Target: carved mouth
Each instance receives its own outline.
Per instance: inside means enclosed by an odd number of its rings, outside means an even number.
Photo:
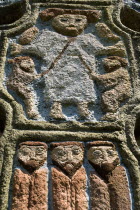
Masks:
[[[73,26],[69,27],[71,26],[65,28],[68,28],[66,29],[73,30],[78,30]]]
[[[65,169],[69,171],[71,171],[74,167],[74,165],[69,163],[65,165]]]

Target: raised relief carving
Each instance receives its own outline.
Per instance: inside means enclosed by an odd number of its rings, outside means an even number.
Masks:
[[[73,15],[66,14],[62,15],[59,15],[53,18],[52,25],[53,27],[58,33],[69,36],[75,36],[73,37],[77,36],[82,33],[85,28],[87,24],[87,17],[83,15]]]
[[[65,210],[70,209],[68,210],[77,209],[85,210],[89,208],[88,207],[86,195],[86,174],[85,170],[82,166],[84,154],[84,150],[83,145],[82,143],[71,142],[68,142],[64,143],[52,143],[51,146],[52,151],[51,155],[53,163],[59,167],[53,167],[52,170],[52,186],[53,204],[53,208],[56,210],[61,210],[61,209]]]
[[[47,21],[52,19],[51,25],[54,31],[51,31],[47,29],[42,30],[37,38],[29,44],[25,46],[14,43],[11,46],[11,55],[24,54],[30,54],[41,57],[42,61],[41,72],[40,77],[43,77],[45,85],[44,90],[44,98],[47,108],[50,107],[49,116],[54,119],[67,119],[67,114],[64,115],[63,108],[66,105],[77,105],[77,113],[75,119],[82,119],[89,120],[93,118],[92,113],[89,109],[90,104],[93,108],[97,101],[97,97],[96,88],[93,79],[89,78],[88,71],[88,65],[95,73],[96,69],[96,61],[95,57],[102,55],[108,55],[125,56],[125,49],[123,44],[115,34],[113,37],[113,34],[107,26],[103,24],[103,33],[108,35],[115,42],[113,45],[105,46],[101,43],[98,37],[92,33],[84,32],[89,23],[95,23],[99,20],[101,15],[100,11],[83,11],[78,10],[74,11],[70,10],[49,9],[40,13],[40,16],[43,21]],[[101,37],[101,23],[96,25],[97,29]],[[29,34],[26,31],[25,34]]]
[[[119,37],[112,32],[108,27],[106,24],[102,23],[97,23],[96,25],[96,29],[99,37],[107,39],[109,41],[119,41],[120,39],[120,37]]]
[[[98,142],[93,142],[88,144],[89,149],[87,155],[87,157],[90,163],[94,168],[97,172],[91,172],[90,175],[90,188],[91,210],[96,209],[106,209],[111,210],[109,209],[120,210],[125,209],[130,210],[131,208],[130,198],[127,178],[126,176],[126,172],[123,166],[120,165],[119,157],[114,144],[110,142],[96,141]]]
[[[39,31],[38,28],[34,27],[30,28],[23,33],[21,35],[19,38],[19,40],[18,40],[21,45],[27,45],[28,44],[35,39]]]
[[[40,168],[45,162],[47,158],[47,146],[45,143],[39,142],[24,142],[19,145],[19,148],[17,154],[18,161],[21,163],[21,167],[15,170],[14,174],[13,189],[12,210],[22,210],[20,209],[29,210],[35,210],[40,209],[44,210],[47,209],[47,196],[48,192],[47,187],[47,172],[46,168]]]
[[[128,73],[126,69],[127,63],[126,59],[116,56],[109,56],[103,60],[104,68],[107,73],[102,75],[99,75],[95,73],[89,69],[91,77],[93,80],[97,81],[98,84],[100,84],[103,90],[101,101],[102,103],[102,107],[105,112],[108,112],[102,118],[102,120],[115,120],[117,117],[117,112],[119,108],[121,102],[123,102],[130,97],[131,93],[131,89],[130,78]]]
[[[10,90],[11,89],[17,93],[23,100],[26,106],[26,111],[29,118],[36,119],[39,114],[35,103],[35,95],[34,90],[32,84],[34,80],[38,78],[38,76],[35,72],[35,66],[33,60],[29,57],[21,56],[19,57],[15,57],[14,59],[10,59],[8,62],[12,64],[13,66],[12,72],[10,76],[7,81],[7,86]]]

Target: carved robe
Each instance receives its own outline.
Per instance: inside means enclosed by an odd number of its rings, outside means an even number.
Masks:
[[[126,172],[123,166],[117,166],[111,173],[108,179],[108,181],[103,180],[96,172],[90,174],[90,190],[91,210],[102,210],[100,209],[107,210],[130,210],[131,208],[130,195],[127,178],[126,176]]]
[[[58,169],[54,168],[52,168],[52,184],[53,204],[53,208],[56,210],[87,210],[88,208],[86,193],[86,173],[84,168],[79,168],[81,169],[77,170],[75,174],[70,178],[63,173],[63,172]]]
[[[42,210],[46,210],[48,205],[47,204],[47,196],[48,192],[47,187],[47,176],[46,178],[47,170],[45,169],[39,169],[35,171],[31,174],[24,172],[20,169],[16,169],[14,174],[13,189],[13,195],[12,206],[12,210],[36,210],[40,209]]]
[[[95,61],[95,57],[100,51],[106,49],[97,39],[92,33],[84,34],[77,36],[74,41],[73,41],[68,44],[68,38],[58,33],[46,30],[43,30],[38,36],[30,45],[24,46],[23,53],[28,53],[37,55],[42,58],[42,63],[41,72],[45,71],[50,68],[51,68],[48,73],[44,75],[45,81],[45,88],[44,92],[45,96],[47,102],[52,102],[56,101],[63,102],[69,102],[69,101],[77,103],[83,101],[91,102],[95,102],[96,98],[95,89],[93,81],[89,77],[87,68],[81,60],[81,58],[85,60],[88,65],[94,70],[96,69]],[[68,45],[65,50],[65,46]]]

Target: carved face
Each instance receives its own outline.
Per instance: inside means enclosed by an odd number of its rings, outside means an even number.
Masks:
[[[82,15],[75,15],[69,14],[65,14],[63,15],[59,15],[54,18],[52,22],[52,25],[57,32],[64,35],[71,36],[76,36],[82,33],[85,28],[87,24],[87,20],[86,16]]]
[[[28,59],[26,60],[22,60],[20,64],[21,69],[22,69],[27,72],[31,73],[35,72],[34,71],[35,66],[33,60],[32,59]]]
[[[88,152],[88,159],[92,164],[101,168],[106,171],[112,171],[116,166],[116,164],[117,166],[119,162],[119,158],[117,152],[118,151],[116,151],[110,146],[94,146],[90,148]]]
[[[43,165],[47,157],[47,152],[45,147],[43,146],[37,146],[23,145],[23,147],[22,145],[18,151],[18,159],[21,164],[28,170],[36,169]]]
[[[66,146],[59,146],[55,147],[52,151],[52,160],[63,170],[68,174],[70,175],[74,174],[77,169],[82,165],[83,157],[83,153],[84,153],[80,146],[74,145],[70,145]]]

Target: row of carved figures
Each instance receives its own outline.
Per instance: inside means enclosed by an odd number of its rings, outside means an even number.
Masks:
[[[117,115],[116,113],[119,107],[121,102],[125,101],[130,95],[130,88],[131,90],[128,72],[125,68],[127,65],[127,60],[118,56],[109,56],[103,60],[104,68],[107,73],[103,75],[99,75],[94,72],[89,68],[89,75],[90,79],[97,82],[102,87],[103,91],[101,99],[102,109],[107,114],[102,117],[102,120],[112,120],[116,119]],[[29,118],[36,118],[39,114],[35,108],[34,91],[31,85],[32,82],[37,80],[44,76],[43,74],[35,74],[35,66],[33,61],[30,57],[24,56],[16,57],[14,59],[10,59],[9,62],[13,64],[13,71],[9,78],[7,82],[8,87],[16,92],[24,101],[26,108],[27,114]],[[62,112],[62,105],[63,103],[58,100],[59,97],[52,102],[50,113],[50,117],[57,119],[66,119]],[[89,101],[82,101],[77,103],[78,108],[80,116],[84,118],[88,118],[90,114],[88,107]]]
[[[40,209],[43,210],[49,209],[58,210],[88,210],[86,209],[95,210],[131,210],[130,194],[128,186],[128,182],[125,168],[120,163],[120,159],[115,146],[112,142],[104,141],[97,141],[91,142],[86,145],[87,151],[85,152],[85,147],[83,143],[79,142],[68,142],[52,143],[48,146],[45,142],[30,142],[26,141],[19,144],[16,157],[19,163],[18,167],[15,168],[13,178],[13,192],[11,208],[13,210],[19,210],[23,209],[36,210]],[[49,148],[52,163],[47,167],[47,152]],[[85,164],[85,159],[88,162]]]

